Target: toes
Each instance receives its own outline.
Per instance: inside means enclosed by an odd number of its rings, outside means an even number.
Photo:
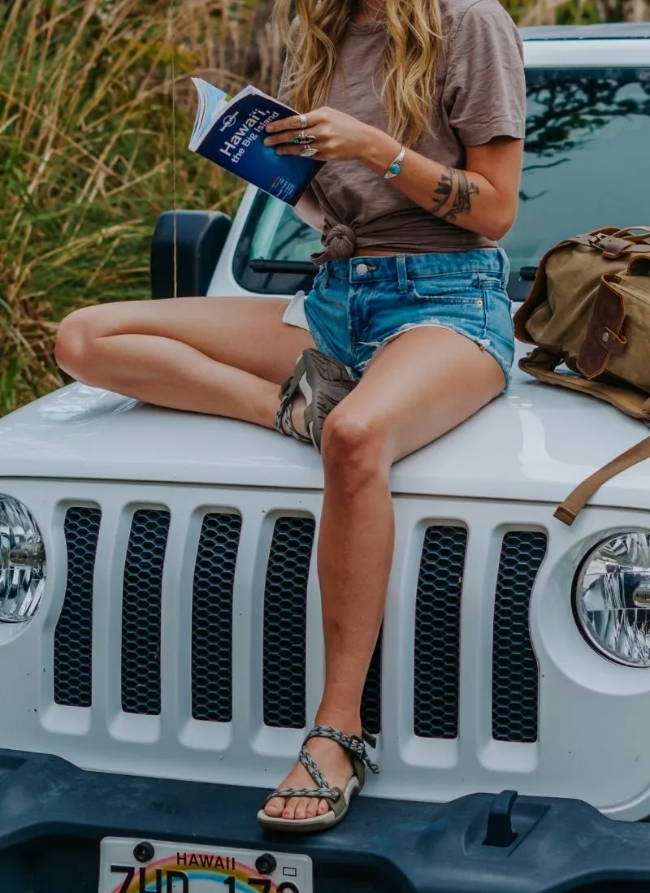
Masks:
[[[287,819],[303,819],[325,814],[330,808],[328,801],[323,799],[300,797],[292,797],[286,798],[280,797],[276,797],[269,800],[264,808],[264,812],[269,815],[275,817],[280,816]]]
[[[283,818],[293,819],[295,816],[295,812],[297,804],[300,798],[294,797],[289,797],[286,801],[284,809],[282,813]]]
[[[280,797],[277,797],[270,799],[263,809],[268,814],[275,817],[280,816],[284,807],[284,798]]]
[[[309,798],[309,800],[307,807],[307,817],[313,817],[317,815],[319,803],[321,802],[317,797]]]
[[[302,819],[306,818],[308,814],[309,802],[312,798],[300,797],[302,798],[297,798],[297,803],[295,811],[295,819]]]

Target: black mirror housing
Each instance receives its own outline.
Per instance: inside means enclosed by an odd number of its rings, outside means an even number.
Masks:
[[[233,219],[220,212],[198,210],[163,211],[158,220],[152,239],[150,258],[151,298],[162,298],[206,295],[215,267],[223,249]],[[176,264],[177,290],[174,292],[174,224],[176,231]]]

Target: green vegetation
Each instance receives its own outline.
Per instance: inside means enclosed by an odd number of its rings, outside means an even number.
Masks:
[[[217,0],[147,0],[18,0],[0,5],[0,61],[0,411],[0,415],[65,383],[52,355],[57,322],[73,308],[99,302],[148,297],[149,240],[159,213],[173,206],[173,143],[176,149],[176,206],[219,209],[232,215],[245,188],[244,182],[189,153],[186,148],[194,113],[194,91],[187,73],[198,73],[234,91],[244,85],[249,72],[268,86],[279,74],[278,68],[264,70],[250,32],[258,3],[224,3]],[[176,76],[176,116],[172,115],[172,60]]]
[[[133,0],[0,0],[0,325],[0,415],[62,385],[67,379],[54,363],[53,344],[58,321],[73,308],[100,302],[149,297],[149,240],[159,213],[173,206],[175,186],[177,207],[218,209],[232,215],[245,189],[244,182],[189,153],[186,147],[194,113],[194,98],[189,73],[204,76],[233,93],[250,80],[269,92],[278,84],[282,50],[271,45],[269,15],[272,0]],[[557,7],[558,20],[590,21],[605,0],[543,0],[544,10]],[[515,18],[525,18],[537,5],[518,0],[508,7]],[[175,72],[175,115],[172,111],[172,79]],[[177,159],[175,178],[172,165],[175,148]]]

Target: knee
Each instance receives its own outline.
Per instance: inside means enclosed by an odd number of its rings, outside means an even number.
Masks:
[[[85,383],[91,366],[91,350],[94,339],[97,334],[97,328],[92,319],[92,307],[76,309],[66,316],[60,323],[57,331],[54,352],[55,359],[59,367],[78,380]]]
[[[324,466],[328,477],[334,477],[351,493],[361,489],[370,482],[388,475],[389,464],[384,461],[384,448],[386,441],[386,433],[380,421],[365,417],[357,411],[351,411],[340,404],[327,416],[323,428],[321,451]]]

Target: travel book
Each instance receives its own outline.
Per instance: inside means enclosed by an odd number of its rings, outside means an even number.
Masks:
[[[239,176],[277,198],[294,206],[308,185],[325,161],[297,155],[278,155],[272,146],[265,146],[263,142],[266,135],[265,126],[272,121],[297,114],[294,110],[250,84],[232,97],[203,79],[191,77],[198,93],[198,107],[188,148]]]

